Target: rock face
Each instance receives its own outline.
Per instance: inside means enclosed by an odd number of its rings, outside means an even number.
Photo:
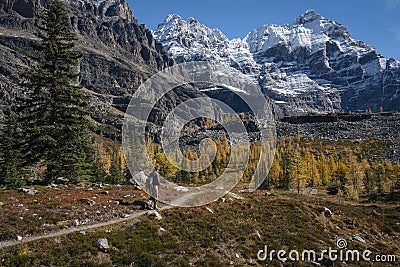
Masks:
[[[370,115],[357,114],[353,114],[308,116],[287,117],[277,122],[277,134],[278,138],[301,136],[311,138],[334,140],[352,140],[356,143],[362,140],[384,140],[386,148],[387,154],[383,159],[395,162],[400,162],[400,131],[396,130],[400,128],[400,113],[386,113]],[[370,157],[382,159],[375,155]]]
[[[135,19],[130,8],[125,0],[107,0],[103,1],[91,0],[83,0],[77,1],[65,0],[70,23],[79,38],[77,48],[83,52],[84,57],[80,64],[80,70],[82,74],[81,82],[85,89],[94,96],[92,105],[96,112],[96,116],[102,120],[110,114],[117,113],[111,106],[112,104],[123,111],[131,95],[141,82],[157,71],[173,63],[164,50],[161,44],[157,43],[153,37],[151,31]],[[31,64],[24,56],[31,40],[35,41],[34,26],[37,21],[37,17],[48,0],[7,0],[0,2],[0,105],[10,102],[15,91],[19,73],[25,68]]]
[[[242,40],[238,39],[230,40],[217,29],[210,29],[191,18],[186,21],[176,15],[170,15],[158,28],[154,33],[156,39],[162,43],[168,52],[176,61],[213,60],[224,62],[238,69],[247,74],[258,78],[260,86],[264,94],[270,97],[280,107],[284,114],[288,115],[313,112],[331,112],[335,110],[342,109],[362,112],[369,107],[376,112],[382,106],[384,110],[400,110],[400,97],[397,93],[400,88],[400,62],[393,59],[387,59],[378,53],[374,48],[352,38],[346,28],[338,23],[323,17],[311,10],[300,16],[291,25],[264,25],[252,31]]]

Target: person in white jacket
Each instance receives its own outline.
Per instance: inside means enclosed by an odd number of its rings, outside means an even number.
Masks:
[[[150,198],[148,202],[149,208],[153,209],[157,209],[157,201],[159,193],[159,184],[160,186],[159,180],[159,176],[157,167],[156,166],[146,181],[146,187],[149,194],[150,194]]]

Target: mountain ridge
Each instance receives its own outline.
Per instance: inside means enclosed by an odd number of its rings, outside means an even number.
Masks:
[[[361,41],[353,39],[347,29],[341,24],[323,17],[312,10],[308,10],[303,14],[299,16],[290,24],[279,25],[275,24],[265,24],[255,29],[242,39],[230,39],[224,35],[217,29],[211,29],[192,18],[187,20],[182,19],[179,15],[171,15],[153,31],[155,37],[178,63],[199,60],[214,60],[223,62],[245,73],[258,78],[262,92],[279,105],[283,113],[287,115],[315,112],[319,113],[334,112],[338,110],[356,111],[362,112],[370,108],[377,112],[382,105],[384,110],[400,110],[400,97],[397,93],[400,88],[400,80],[399,61],[385,58],[374,48]],[[213,33],[218,32],[218,39]],[[196,21],[195,28],[192,21]]]
[[[92,96],[91,107],[95,118],[98,122],[121,126],[122,122],[121,111],[124,111],[132,95],[138,86],[149,77],[161,69],[173,64],[173,60],[168,56],[161,44],[155,41],[150,30],[138,22],[128,4],[125,0],[108,0],[104,1],[90,0],[82,0],[78,1],[64,0],[66,10],[71,30],[77,35],[78,39],[76,48],[84,54],[79,67],[82,75],[80,81],[84,89]],[[5,106],[11,102],[18,90],[19,73],[33,64],[24,54],[31,49],[30,42],[36,38],[33,33],[38,22],[38,14],[42,11],[48,0],[7,0],[0,3],[0,105]]]

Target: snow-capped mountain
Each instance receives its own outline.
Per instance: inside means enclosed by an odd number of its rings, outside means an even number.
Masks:
[[[376,49],[352,38],[346,28],[337,22],[325,18],[311,10],[295,19],[292,24],[280,25],[264,25],[250,32],[243,40],[239,39],[230,40],[217,29],[210,29],[192,18],[185,21],[179,15],[170,15],[154,32],[155,37],[177,62],[200,60],[215,60],[229,64],[247,74],[257,77],[264,93],[280,106],[284,113],[289,114],[312,112],[329,112],[340,109],[360,111],[370,108],[378,111],[381,105],[385,110],[400,110],[400,95],[397,94],[400,89],[400,62],[393,59],[387,59],[378,53]]]
[[[210,29],[193,18],[185,20],[178,15],[169,15],[162,24],[158,26],[157,30],[153,32],[157,40],[163,44],[163,45],[178,63],[191,61],[206,60],[215,60],[220,62],[224,62],[246,73],[253,73],[258,67],[251,54],[245,41],[239,39],[229,40],[219,29]]]
[[[335,22],[322,17],[322,16],[309,9],[306,13],[299,17],[290,25],[264,25],[252,31],[245,37],[245,41],[249,44],[250,50],[255,55],[262,53],[277,45],[283,45],[288,48],[289,52],[298,49],[298,48],[305,49],[311,53],[317,52],[323,49],[326,43],[333,39],[340,45],[340,43],[345,44],[340,48],[344,48],[352,43],[356,45],[350,37],[346,28]]]

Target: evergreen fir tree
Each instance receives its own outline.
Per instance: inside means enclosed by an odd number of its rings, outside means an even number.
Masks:
[[[106,182],[112,184],[120,184],[124,182],[126,177],[126,176],[123,171],[122,171],[120,166],[118,163],[118,158],[113,157],[112,162],[111,160],[110,174]]]
[[[68,19],[62,3],[58,0],[52,0],[41,18],[41,24],[37,26],[37,35],[39,42],[32,47],[36,50],[36,56],[30,56],[37,63],[35,67],[23,73],[23,94],[18,100],[17,110],[18,114],[18,122],[23,126],[23,155],[26,161],[31,165],[39,163],[43,164],[46,168],[45,178],[48,183],[59,177],[66,177],[70,179],[84,178],[92,168],[93,154],[89,132],[91,126],[88,116],[88,96],[81,91],[81,87],[76,85],[80,74],[75,70],[79,60],[82,56],[80,52],[74,49],[76,38],[69,26]]]
[[[17,142],[19,140],[18,136],[21,134],[17,124],[15,112],[10,108],[9,113],[5,122],[5,128],[2,133],[0,137],[0,144],[1,148],[0,155],[0,184],[4,184],[11,188],[17,188],[25,185],[25,180],[23,179],[24,169],[24,164],[23,164],[21,151]]]

